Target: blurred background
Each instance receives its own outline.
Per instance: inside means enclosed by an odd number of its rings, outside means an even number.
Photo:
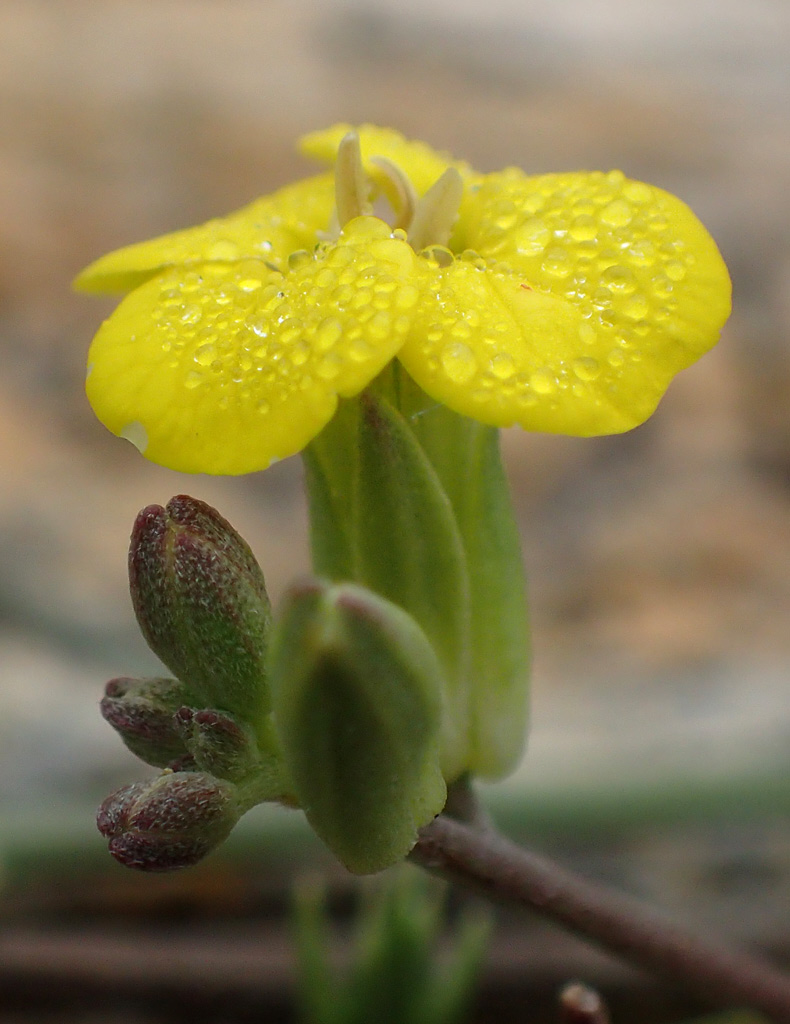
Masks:
[[[287,861],[321,859],[292,815],[252,815],[225,855],[177,879],[137,879],[111,863],[93,824],[94,806],[110,789],[140,777],[140,767],[97,715],[105,679],[157,671],[137,632],[126,589],[126,546],[137,509],[185,491],[216,505],[250,542],[265,570],[273,599],[308,565],[299,460],[242,479],[190,478],[149,464],[96,423],[83,395],[84,357],[93,332],[115,303],[73,295],[69,282],[83,265],[109,249],[225,213],[311,170],[294,149],[299,134],[340,121],[388,124],[489,171],[512,163],[532,172],[616,167],[678,194],[692,206],[717,240],[732,271],[736,309],[717,349],[679,377],[649,424],[624,437],[581,440],[507,432],[504,443],[532,586],[535,658],[533,727],[529,753],[516,777],[488,794],[505,827],[583,869],[640,893],[694,924],[788,957],[790,891],[790,344],[790,7],[778,0],[312,0],[4,0],[0,6],[0,779],[0,859],[6,867],[1,974],[20,1020],[45,990],[55,994],[36,1020],[74,1006],[91,1021],[101,984],[127,999],[124,1019],[149,1019],[139,1002],[157,963],[172,1004],[161,1020],[201,1017],[184,992],[201,991],[205,1020],[245,1020],[291,977],[280,925]],[[647,992],[646,981],[533,921],[534,940],[507,918],[485,982],[492,992],[539,993],[579,972],[619,993]],[[165,945],[144,930],[133,944],[150,974],[129,965],[133,958],[105,915],[142,921],[213,920],[205,942],[172,933]],[[247,921],[254,909],[275,915],[270,946],[261,947],[264,924]],[[680,996],[650,990],[655,1019]]]

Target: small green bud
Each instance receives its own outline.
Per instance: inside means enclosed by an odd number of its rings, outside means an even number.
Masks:
[[[211,709],[196,710],[185,706],[179,709],[175,716],[175,723],[184,744],[194,759],[199,769],[219,778],[238,782],[251,775],[259,766],[259,754],[254,733],[249,727],[223,712]]]
[[[174,497],[165,508],[154,504],[140,511],[133,529],[129,557],[129,573],[132,598],[139,625],[148,644],[169,669],[188,686],[191,696],[185,703],[230,712],[258,728],[270,707],[265,678],[265,656],[271,612],[262,573],[246,542],[212,507],[196,499],[182,495]]]
[[[165,767],[186,755],[187,749],[173,714],[189,699],[188,689],[179,680],[165,678],[133,679],[124,677],[111,680],[106,684],[105,695],[100,704],[100,711],[105,720],[114,727],[129,750],[146,763],[159,767]]]
[[[218,780],[205,773],[189,771],[179,772],[166,771],[151,782],[140,782],[123,787],[104,801],[98,812],[97,823],[100,832],[109,839],[109,851],[122,865],[150,872],[167,871],[195,864],[226,839],[240,815],[235,788],[232,784]]]
[[[404,858],[416,840],[418,830],[442,810],[447,792],[440,768],[440,741],[443,683],[439,662],[423,631],[405,611],[361,587],[349,584],[333,585],[315,579],[292,589],[273,637],[270,667],[275,728],[281,740],[283,757],[297,797],[315,831],[353,873],[375,873]]]

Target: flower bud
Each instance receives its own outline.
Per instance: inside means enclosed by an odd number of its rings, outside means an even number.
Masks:
[[[231,716],[217,710],[207,709],[197,711],[185,706],[179,709],[175,716],[175,722],[184,743],[199,769],[219,778],[235,782],[240,781],[255,771],[259,763],[259,756],[254,734],[250,727],[240,723]]]
[[[154,504],[142,510],[134,524],[129,555],[129,569],[132,598],[139,625],[148,644],[173,673],[188,686],[193,698],[185,703],[228,711],[257,726],[268,710],[269,702],[264,665],[270,609],[262,573],[246,542],[211,506],[182,494],[172,499],[165,508]]]
[[[165,871],[193,865],[226,839],[240,815],[237,803],[235,787],[201,772],[165,772],[151,782],[139,782],[123,787],[104,801],[98,812],[97,823],[100,832],[109,839],[110,853],[123,865],[145,871]]]
[[[275,725],[295,793],[313,828],[351,872],[376,872],[404,858],[416,840],[418,830],[442,810],[447,793],[440,768],[440,731],[442,716],[442,674],[438,659],[421,629],[405,611],[357,585],[333,585],[317,580],[292,588],[273,638],[270,674]]]
[[[184,684],[175,679],[159,678],[142,679],[118,678],[107,682],[104,697],[100,703],[100,711],[105,720],[115,728],[130,751],[146,763],[159,767],[165,767],[188,753],[173,714],[189,699],[188,691]]]

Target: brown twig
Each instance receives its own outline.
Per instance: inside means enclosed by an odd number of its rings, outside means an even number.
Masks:
[[[410,859],[447,878],[471,887],[493,899],[519,904],[549,918],[638,966],[673,981],[684,983],[690,990],[721,1007],[749,1008],[763,1013],[779,1024],[790,1024],[790,978],[751,956],[717,946],[683,931],[634,899],[579,878],[550,861],[519,847],[492,830],[479,831],[442,814],[422,830]]]

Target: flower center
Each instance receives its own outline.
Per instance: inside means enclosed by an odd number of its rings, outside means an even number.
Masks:
[[[368,176],[363,166],[358,133],[353,131],[346,134],[339,144],[335,172],[335,212],[329,234],[335,237],[350,220],[360,216],[373,215],[372,198],[382,193],[393,207],[394,217],[391,226],[406,233],[406,239],[415,251],[419,252],[429,246],[447,246],[457,217],[463,193],[463,182],[458,170],[448,167],[422,197],[418,197],[411,181],[399,166],[385,157],[372,157],[376,174]]]

